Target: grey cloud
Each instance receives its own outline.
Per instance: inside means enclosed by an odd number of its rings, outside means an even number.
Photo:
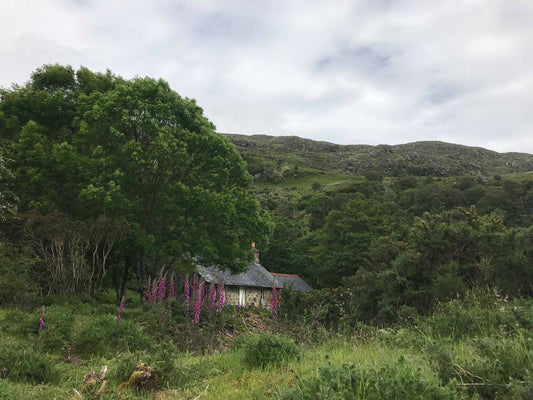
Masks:
[[[399,143],[417,140],[452,140],[462,144],[487,146],[496,150],[533,151],[531,110],[533,106],[533,47],[533,3],[527,1],[459,2],[433,0],[324,2],[306,0],[255,2],[236,0],[163,1],[130,0],[127,4],[117,0],[60,0],[53,2],[18,1],[0,2],[0,86],[9,86],[12,82],[23,83],[34,69],[45,63],[63,63],[103,71],[107,68],[126,78],[147,75],[165,79],[182,95],[195,98],[221,132],[291,134],[342,143]]]
[[[459,93],[459,89],[452,84],[444,83],[436,83],[431,85],[428,89],[424,98],[427,103],[434,105],[440,105],[449,101],[457,97]]]
[[[317,62],[317,66],[319,71],[335,69],[353,70],[368,73],[376,72],[384,68],[388,67],[392,57],[392,54],[377,50],[374,46],[370,45],[355,46],[357,47],[342,46],[342,48],[334,54],[326,56]]]

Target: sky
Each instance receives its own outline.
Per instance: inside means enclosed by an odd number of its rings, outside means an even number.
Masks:
[[[424,140],[436,140],[486,148],[501,152],[511,151],[533,153],[533,1],[529,0],[322,0],[188,0],[1,0],[0,5],[0,86],[5,88],[26,82],[33,71],[44,64],[66,64],[102,72],[107,69],[127,79],[147,76],[164,79],[182,96],[195,99],[220,133],[291,135],[341,144],[398,144]]]

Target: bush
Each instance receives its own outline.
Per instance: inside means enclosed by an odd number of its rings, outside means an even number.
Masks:
[[[145,319],[146,325],[145,330],[147,334],[159,340],[164,340],[172,337],[173,333],[172,311],[164,304],[151,304],[145,306],[147,309],[142,317]]]
[[[434,314],[430,317],[423,320],[420,325],[421,330],[427,334],[458,339],[483,335],[505,335],[514,332],[515,328],[519,322],[516,317],[515,313],[519,308],[510,306],[509,304],[499,300],[489,293],[477,295],[469,293],[469,297],[478,296],[475,298],[467,298],[463,300],[454,300],[439,304]]]
[[[401,359],[395,363],[378,369],[364,370],[357,366],[346,364],[338,367],[328,363],[321,367],[317,376],[303,380],[299,379],[295,388],[287,389],[277,394],[277,399],[290,400],[338,399],[379,400],[388,399],[431,400],[462,399],[461,394],[450,388],[440,386],[437,378],[433,376],[424,376],[421,371],[410,366],[405,360]]]
[[[117,327],[116,317],[109,315],[103,315],[90,320],[86,325],[84,329],[74,339],[77,351],[82,355],[88,356],[91,355],[96,355],[100,356],[110,354],[115,351],[115,347],[118,345],[120,349],[141,350],[145,349],[150,350],[153,341],[139,329],[134,322],[126,320],[121,320],[118,324],[118,343],[116,331]]]
[[[154,345],[153,350],[146,354],[144,361],[149,365],[154,368],[159,385],[180,387],[191,382],[198,381],[206,377],[209,366],[207,362],[200,361],[194,365],[183,367],[179,361],[179,350],[175,344],[169,341],[165,341]]]
[[[103,355],[110,351],[115,342],[116,334],[115,336],[116,321],[111,315],[103,315],[92,319],[87,323],[82,331],[75,338],[76,348],[79,353],[86,356],[93,355]]]
[[[47,355],[22,346],[11,346],[0,349],[0,368],[5,368],[7,371],[3,374],[9,379],[15,381],[26,382],[35,384],[50,383],[54,383],[58,381],[58,376],[51,358]]]
[[[21,336],[26,336],[30,334],[34,334],[38,332],[39,325],[40,311],[33,314],[29,314],[25,312],[15,309],[11,309],[6,312],[4,318],[0,322],[0,328],[5,332],[14,335]]]
[[[475,388],[475,392],[479,394],[484,398],[498,398],[510,393],[516,389],[522,390],[524,383],[530,380],[533,367],[532,358],[533,354],[530,349],[530,345],[524,343],[519,339],[511,340],[499,337],[497,338],[481,338],[472,341],[471,345],[476,351],[476,357],[471,357],[461,362],[462,369],[460,379],[464,381],[471,381],[482,385]],[[470,391],[474,391],[472,387]]]
[[[260,367],[264,368],[268,365],[277,365],[288,362],[300,355],[300,348],[293,340],[281,335],[264,332],[258,335],[252,336],[248,336],[242,335],[236,344],[239,347],[244,351],[244,358],[247,364],[253,367]]]
[[[44,349],[52,351],[61,349],[68,343],[71,338],[71,329],[73,321],[73,316],[67,308],[60,306],[52,306],[47,308],[46,308],[44,320],[45,322],[43,329],[39,332],[39,346]]]
[[[33,278],[33,271],[38,260],[28,247],[12,245],[2,237],[0,240],[0,305],[7,305],[30,309],[36,306],[38,302],[39,287]]]
[[[115,380],[115,385],[121,384],[119,383],[127,382],[135,368],[140,359],[143,359],[135,354],[129,352],[125,352],[118,355],[115,359],[117,363],[113,369],[110,374],[110,378]]]

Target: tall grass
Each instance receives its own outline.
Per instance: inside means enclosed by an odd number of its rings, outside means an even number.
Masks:
[[[239,399],[265,399],[275,397],[282,399],[334,398],[381,399],[529,399],[533,398],[533,303],[530,299],[508,301],[494,294],[477,292],[466,298],[441,304],[433,315],[426,317],[412,316],[384,329],[359,325],[357,329],[340,334],[315,327],[312,320],[298,319],[296,323],[281,317],[273,321],[268,311],[236,310],[228,307],[221,311],[215,326],[208,326],[208,320],[196,325],[173,314],[185,311],[183,306],[166,308],[162,312],[133,301],[125,305],[118,328],[120,347],[115,347],[117,308],[114,296],[108,296],[110,303],[92,304],[100,311],[98,316],[88,305],[78,307],[78,302],[47,305],[45,323],[37,350],[32,349],[39,324],[40,308],[28,311],[0,309],[0,398],[41,399],[70,399],[88,371],[108,365],[108,384],[104,399],[164,398]],[[123,386],[140,360],[155,368],[158,385],[149,392]],[[220,336],[208,347],[184,348],[183,343],[194,343],[187,335],[211,337],[214,333]],[[273,335],[248,329],[251,316],[255,325],[274,331]],[[234,324],[238,335],[231,339]]]

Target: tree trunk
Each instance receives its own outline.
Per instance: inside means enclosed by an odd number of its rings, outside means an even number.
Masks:
[[[144,254],[136,254],[135,259],[136,265],[137,267],[138,285],[140,297],[141,302],[143,302],[145,297],[145,288],[144,286],[146,282],[146,275],[145,258]]]

